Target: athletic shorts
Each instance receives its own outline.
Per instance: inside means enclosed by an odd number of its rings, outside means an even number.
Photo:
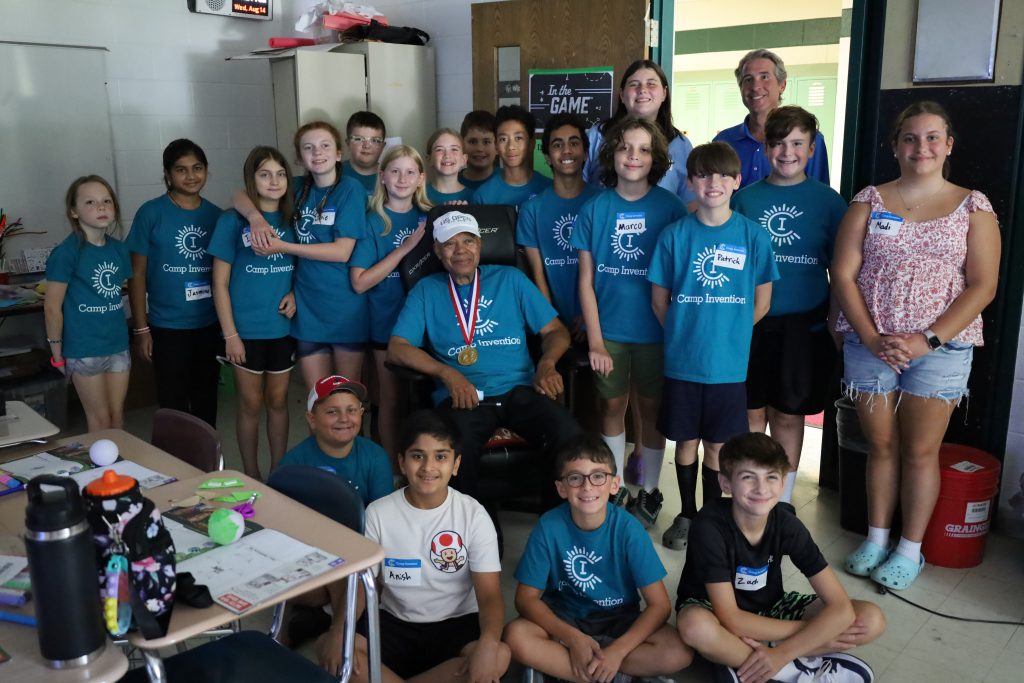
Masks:
[[[808,607],[819,598],[816,594],[805,594],[792,591],[786,593],[768,609],[758,612],[759,616],[786,621],[797,621],[802,619]],[[709,600],[704,600],[693,598],[687,598],[680,606],[679,611],[688,606],[698,606],[712,611],[712,606]]]
[[[459,655],[467,644],[479,639],[480,635],[478,612],[435,622],[416,623],[402,620],[383,609],[379,609],[382,663],[403,679],[409,679]],[[357,632],[366,637],[368,632],[368,623],[365,613],[357,623]]]
[[[245,347],[246,360],[245,364],[233,364],[240,369],[255,374],[278,374],[288,372],[295,366],[295,341],[289,336],[279,338],[271,339],[242,340]]]
[[[565,614],[554,601],[546,598],[545,602],[558,618],[574,626],[583,633],[595,639],[602,647],[607,646],[627,632],[639,617],[641,612],[639,603],[635,602],[605,609],[595,610],[582,617],[575,617]]]
[[[366,344],[361,342],[355,343],[341,343],[335,344],[324,342],[313,342],[297,340],[295,354],[297,358],[301,358],[321,354],[329,354],[335,352],[351,352],[358,353],[365,350]]]
[[[605,347],[613,361],[613,371],[607,378],[594,372],[594,383],[600,397],[606,400],[628,395],[630,382],[637,386],[640,395],[653,398],[660,395],[663,376],[663,344],[653,344],[623,343],[606,340]]]
[[[836,356],[835,347],[831,336],[821,323],[823,317],[806,313],[765,317],[753,328],[747,378],[747,409],[758,409],[769,406],[783,413],[795,415],[811,415],[823,411]],[[819,330],[811,330],[812,325],[817,325]]]
[[[967,384],[972,365],[973,345],[961,342],[951,341],[923,356],[915,359],[900,374],[872,354],[855,333],[846,333],[844,344],[844,392],[855,401],[858,394],[887,394],[895,391],[926,398],[934,398],[955,402],[968,393]]]
[[[713,443],[723,443],[735,435],[750,431],[746,410],[746,387],[744,382],[733,383],[707,384],[665,378],[657,425],[659,432],[671,440],[678,442],[700,439]]]
[[[70,378],[74,375],[89,376],[94,376],[107,373],[114,373],[129,372],[131,365],[131,360],[129,350],[109,355],[78,358],[65,358],[65,375]]]

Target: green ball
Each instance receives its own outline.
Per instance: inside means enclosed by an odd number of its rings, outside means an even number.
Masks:
[[[234,510],[223,508],[215,511],[210,517],[208,523],[208,536],[216,543],[220,545],[226,545],[236,542],[244,533],[244,519],[240,513]]]

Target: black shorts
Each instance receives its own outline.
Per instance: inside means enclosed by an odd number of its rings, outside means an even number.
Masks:
[[[473,613],[436,622],[417,623],[404,621],[382,609],[379,610],[380,624],[381,662],[402,679],[407,679],[424,672],[448,660],[459,656],[466,645],[480,638],[479,613]],[[369,628],[365,612],[357,624],[357,632],[366,637]]]
[[[558,618],[574,626],[583,633],[593,638],[603,647],[609,645],[628,631],[639,617],[641,612],[639,603],[636,602],[609,608],[596,610],[583,617],[572,617],[565,614],[549,600],[544,600]]]
[[[234,364],[238,369],[255,374],[278,374],[290,371],[295,365],[295,340],[289,336],[279,338],[271,339],[243,339],[246,360],[245,364]]]
[[[765,317],[753,329],[747,379],[747,409],[758,409],[769,406],[783,413],[797,415],[813,415],[823,410],[836,359],[835,346],[824,322],[824,313],[819,309],[814,312]]]
[[[734,383],[708,384],[665,378],[657,425],[658,430],[669,439],[678,442],[700,439],[713,443],[723,443],[735,435],[750,431],[746,411],[746,388],[743,382]]]

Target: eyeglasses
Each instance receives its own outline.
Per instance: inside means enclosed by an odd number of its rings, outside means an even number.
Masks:
[[[368,143],[374,146],[378,146],[384,144],[384,138],[380,137],[366,137],[355,135],[349,137],[349,139],[353,144],[358,145]]]
[[[322,412],[330,418],[335,418],[344,415],[349,418],[354,418],[362,414],[365,409],[362,405],[358,407],[349,407],[343,410],[336,408],[328,408]]]
[[[609,477],[613,476],[611,472],[598,471],[585,475],[578,473],[572,473],[561,478],[561,480],[571,488],[578,488],[582,486],[585,480],[588,480],[592,486],[598,487],[604,485]]]

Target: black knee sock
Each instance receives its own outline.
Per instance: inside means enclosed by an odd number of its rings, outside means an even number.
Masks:
[[[698,464],[695,462],[688,465],[675,464],[677,479],[682,507],[681,513],[685,517],[691,519],[696,516],[696,488],[698,469]]]
[[[710,502],[722,498],[722,491],[719,482],[718,476],[719,472],[710,468],[703,463],[701,475],[702,482],[703,504],[706,505]]]

